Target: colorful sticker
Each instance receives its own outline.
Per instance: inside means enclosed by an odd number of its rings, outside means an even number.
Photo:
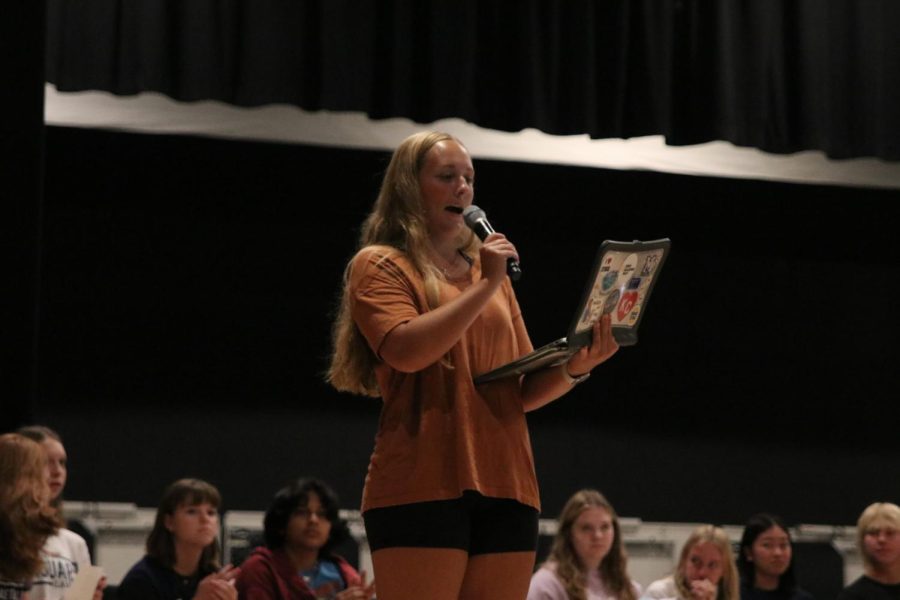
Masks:
[[[655,270],[659,262],[661,251],[653,252],[647,254],[643,265],[640,274],[643,277],[649,277]]]
[[[638,300],[638,292],[634,290],[629,290],[624,293],[619,303],[616,315],[619,322],[624,321],[626,316],[631,312]]]
[[[639,303],[635,304],[628,316],[627,320],[629,326],[633,326],[637,321],[640,314],[642,305]]]
[[[612,313],[615,308],[620,296],[620,291],[617,289],[611,292],[605,299],[602,314],[608,314]]]
[[[602,293],[606,293],[615,286],[618,279],[619,272],[616,270],[611,270],[603,275],[600,288]]]
[[[600,278],[600,289],[601,293],[607,293],[615,284],[618,278],[618,271],[613,269],[613,256],[609,255],[605,257],[605,258],[599,272]]]
[[[638,254],[630,254],[624,261],[620,270],[617,287],[620,287],[630,280],[636,270],[638,262]]]

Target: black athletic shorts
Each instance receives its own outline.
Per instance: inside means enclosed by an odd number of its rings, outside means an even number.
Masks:
[[[431,501],[370,509],[363,515],[368,542],[372,551],[398,547],[448,548],[465,550],[469,555],[529,551],[536,551],[538,532],[538,510],[510,499],[487,497],[473,491],[468,490],[458,499]]]

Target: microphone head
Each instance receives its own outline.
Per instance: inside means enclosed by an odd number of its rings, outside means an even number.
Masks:
[[[463,211],[463,215],[464,221],[468,227],[474,229],[477,222],[484,220],[486,220],[486,213],[476,205],[473,204],[467,207]]]

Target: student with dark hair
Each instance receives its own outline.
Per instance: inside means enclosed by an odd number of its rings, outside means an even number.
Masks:
[[[56,510],[51,506],[46,467],[47,460],[45,452],[37,442],[19,434],[9,433],[0,435],[0,597],[4,600],[18,600],[26,597],[33,578],[39,573],[43,566],[41,550],[49,536],[54,534],[61,524]]]
[[[238,571],[229,565],[221,569],[218,549],[220,494],[213,485],[198,479],[181,479],[170,485],[166,490],[158,507],[154,525],[146,541],[146,555],[130,569],[118,587],[118,600],[236,600],[238,595],[233,582]]]
[[[63,600],[68,589],[74,581],[76,573],[92,563],[87,543],[81,535],[67,528],[60,528],[56,533],[48,538],[42,551],[44,567],[32,583],[29,600]],[[68,457],[60,435],[48,426],[33,425],[18,429],[18,433],[39,443],[47,453],[51,503],[61,516],[62,510],[62,496],[67,481],[68,467]],[[106,584],[105,578],[101,578],[94,597],[99,599]]]
[[[297,480],[276,493],[264,517],[265,547],[256,548],[242,565],[237,581],[237,587],[241,598],[248,600],[314,600],[319,599],[350,600],[369,600],[374,597],[374,582],[367,585],[364,578],[342,557],[334,553],[334,549],[350,536],[347,525],[340,517],[337,495],[322,481],[310,478]]]
[[[742,536],[737,562],[741,580],[741,600],[812,600],[812,595],[797,586],[792,558],[792,541],[787,527],[779,517],[766,513],[761,513],[751,517],[746,524]]]

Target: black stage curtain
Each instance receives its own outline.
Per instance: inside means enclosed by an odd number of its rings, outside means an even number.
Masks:
[[[551,134],[588,134],[594,138],[626,138],[662,133],[672,146],[723,140],[776,153],[820,149],[833,158],[869,156],[900,160],[900,45],[896,44],[900,4],[891,0],[607,0],[554,2],[524,0],[511,4],[466,0],[451,3],[419,0],[368,1],[330,0],[191,0],[94,0],[90,2],[48,1],[48,79],[62,91],[101,90],[126,95],[152,90],[183,101],[213,99],[245,107],[287,102],[309,110],[362,111],[374,118],[404,117],[423,123],[454,116],[488,128],[510,131],[533,127]]]
[[[0,19],[0,70],[4,75],[4,83],[0,88],[0,201],[4,209],[0,224],[0,250],[3,278],[3,296],[0,300],[0,328],[3,340],[0,351],[0,433],[17,428],[32,419],[37,391],[37,363],[38,305],[40,296],[41,216],[43,205],[44,128],[43,122],[44,66],[44,7],[41,3],[14,2],[4,5],[4,18]]]

